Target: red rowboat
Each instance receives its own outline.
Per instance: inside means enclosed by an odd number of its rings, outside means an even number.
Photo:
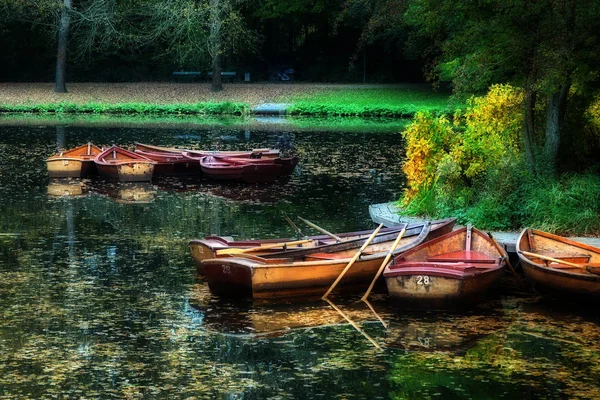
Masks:
[[[384,274],[390,298],[421,307],[452,306],[467,302],[486,294],[502,278],[505,261],[488,235],[474,228],[465,227],[424,243],[396,257],[384,270]]]
[[[273,181],[283,174],[283,165],[272,163],[257,163],[233,162],[229,159],[218,158],[211,156],[206,156],[200,159],[200,164],[203,174],[210,179],[221,180],[243,181],[248,183],[267,182]]]
[[[235,296],[250,296],[255,299],[276,299],[298,297],[322,296],[332,284],[355,255],[358,248],[362,246],[367,237],[363,236],[352,240],[304,249],[294,249],[256,256],[245,254],[237,254],[231,257],[225,257],[203,260],[202,268],[212,294]],[[374,238],[336,287],[343,291],[365,289],[372,280],[398,236],[399,226],[396,231],[380,234]],[[427,223],[416,225],[407,230],[393,254],[399,254],[430,238],[438,236],[451,230],[455,220],[446,220],[435,224]]]
[[[201,170],[199,160],[188,156],[183,153],[153,152],[142,150],[136,148],[135,153],[139,154],[156,162],[154,173],[156,175],[187,174],[200,174]]]
[[[214,158],[220,160],[227,162],[241,164],[277,164],[282,166],[282,175],[287,175],[291,174],[294,170],[299,161],[299,157],[271,158],[259,158],[261,159],[252,158],[232,157],[219,155],[215,155]]]
[[[249,151],[211,151],[188,149],[165,147],[139,143],[135,143],[135,150],[138,150],[150,152],[157,152],[176,153],[181,154],[185,152],[189,155],[197,158],[212,155],[231,157],[254,158],[278,158],[281,152],[277,149],[271,149],[267,148],[259,149],[253,149]]]
[[[125,182],[144,181],[151,181],[156,162],[143,156],[116,146],[113,146],[99,153],[94,160],[99,174],[104,177],[114,179]]]

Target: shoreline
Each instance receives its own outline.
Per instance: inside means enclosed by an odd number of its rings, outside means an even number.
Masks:
[[[318,84],[300,83],[287,84],[257,83],[240,83],[224,84],[224,91],[213,93],[209,83],[188,83],[144,82],[140,83],[75,83],[68,85],[69,93],[54,93],[52,83],[0,83],[0,114],[71,115],[75,114],[146,115],[166,116],[179,115],[210,116],[220,115],[240,117],[257,115],[330,116],[409,118],[422,109],[437,114],[447,114],[453,111],[445,94],[436,93],[429,86],[421,84],[365,85]]]

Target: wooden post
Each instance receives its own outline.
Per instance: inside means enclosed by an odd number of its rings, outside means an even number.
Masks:
[[[518,278],[519,276],[516,272],[516,271],[513,267],[509,259],[509,257],[504,248],[499,245],[492,235],[491,232],[487,233],[490,239],[496,248],[502,255],[505,258],[507,266],[509,267],[509,269],[513,275],[514,276]]]

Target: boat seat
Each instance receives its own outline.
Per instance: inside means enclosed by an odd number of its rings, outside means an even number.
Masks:
[[[313,260],[328,260],[343,259],[348,258],[348,256],[334,253],[314,253],[306,256],[306,261]]]
[[[460,251],[450,252],[428,257],[426,261],[451,262],[479,263],[492,264],[497,263],[497,259],[489,256],[483,253],[475,251],[470,251],[462,250]]]
[[[465,270],[467,271],[473,269],[488,269],[492,266],[486,263],[475,263],[471,262],[467,263],[461,262],[427,261],[400,261],[390,266],[391,269],[408,268],[437,268],[448,269]]]
[[[564,253],[544,252],[539,254],[565,261],[576,263],[587,263],[590,259],[590,255],[582,253]]]

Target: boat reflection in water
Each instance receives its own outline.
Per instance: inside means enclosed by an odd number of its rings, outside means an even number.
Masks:
[[[273,183],[249,184],[234,182],[214,182],[195,177],[162,177],[155,180],[154,183],[159,191],[174,192],[193,192],[208,196],[221,198],[225,200],[238,202],[267,204],[279,202],[283,195],[291,195],[294,188],[285,183],[290,180],[282,178]]]
[[[475,346],[479,340],[500,330],[505,329],[508,325],[508,318],[501,312],[490,309],[474,309],[461,311],[437,310],[428,311],[416,310],[403,310],[399,316],[391,322],[385,338],[386,347],[402,349],[408,351],[461,353]]]
[[[152,202],[155,198],[157,191],[156,187],[148,182],[97,182],[94,188],[94,192],[108,197],[114,200],[118,203],[131,204],[142,204]]]
[[[202,315],[202,329],[212,333],[230,336],[253,338],[260,337],[275,337],[321,328],[346,329],[351,326],[374,346],[383,350],[396,349],[420,352],[440,352],[460,353],[476,345],[477,341],[508,326],[508,320],[503,313],[492,308],[470,310],[466,312],[444,311],[416,311],[404,310],[399,312],[388,303],[386,294],[381,293],[375,294],[369,302],[359,301],[324,300],[319,302],[300,304],[276,304],[256,306],[251,301],[233,300],[211,296],[206,285],[202,283],[197,285],[190,302],[191,307]]]
[[[55,198],[68,197],[72,198],[77,197],[82,197],[86,195],[88,191],[88,187],[83,181],[79,180],[63,179],[65,180],[50,180],[47,187],[47,193],[50,198]]]

